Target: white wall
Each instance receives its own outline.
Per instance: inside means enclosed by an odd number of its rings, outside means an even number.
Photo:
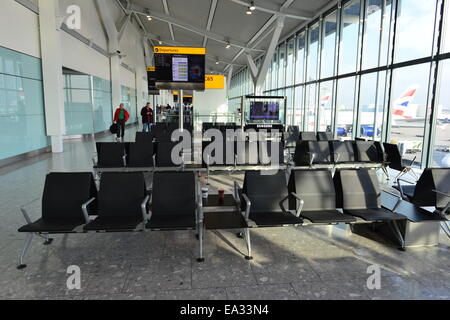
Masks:
[[[225,82],[225,89],[207,89],[203,92],[194,91],[193,99],[194,111],[202,116],[207,115],[214,113],[228,113],[228,101],[227,97],[226,80]],[[204,122],[212,121],[204,117],[199,118]],[[217,122],[226,122],[226,118],[222,119],[218,117]]]
[[[39,28],[38,17],[35,13],[14,1],[15,0],[1,0],[0,11],[0,45],[7,48],[39,58],[41,57],[40,51]]]

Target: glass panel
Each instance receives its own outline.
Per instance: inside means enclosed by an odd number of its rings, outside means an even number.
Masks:
[[[295,97],[294,106],[295,110],[294,117],[294,125],[298,125],[300,128],[300,130],[303,130],[303,117],[304,117],[303,113],[304,107],[303,109],[304,104],[303,95],[303,86],[299,86],[295,88]]]
[[[390,141],[392,143],[398,144],[405,159],[411,160],[416,157],[416,164],[421,164],[421,154],[423,146],[425,120],[427,109],[427,97],[429,82],[430,64],[427,63],[393,70],[393,75],[391,103],[391,111],[392,120],[391,124]]]
[[[289,86],[294,84],[294,65],[295,43],[295,39],[290,39],[287,45],[287,58],[286,79],[286,86]]]
[[[355,77],[351,77],[338,80],[337,93],[337,101],[336,105],[337,111],[336,128],[338,138],[348,139],[352,139],[353,129],[354,116],[355,84]]]
[[[94,90],[93,91],[94,113],[94,128],[95,132],[107,131],[112,122],[112,107],[111,86],[110,82],[99,78],[93,77]]]
[[[40,59],[17,52],[6,48],[0,47],[0,73],[39,80],[42,80],[41,65]]]
[[[283,87],[285,86],[285,82],[286,58],[286,45],[284,44],[279,47],[279,56],[278,75],[278,88]]]
[[[278,49],[273,56],[272,65],[272,74],[271,89],[277,88],[277,82],[278,66],[278,62],[277,64],[278,58]]]
[[[305,130],[308,131],[316,131],[316,119],[317,105],[317,101],[316,84],[306,85],[306,125]]]
[[[94,132],[93,125],[94,127],[91,90],[91,77],[87,75],[71,75],[67,74],[63,76],[65,85],[64,92],[65,122],[67,135],[72,135],[89,134]]]
[[[439,66],[439,85],[436,105],[437,107],[437,113],[435,139],[433,152],[432,167],[450,167],[450,94],[450,90],[448,90],[448,85],[450,82],[450,60],[444,60]]]
[[[424,1],[422,0],[399,0],[397,11],[398,12],[396,38],[395,62],[402,62],[432,55],[432,50],[434,29],[436,5],[437,1],[433,0]]]
[[[41,81],[0,74],[0,155],[0,159],[4,159],[32,151],[47,147],[49,143],[46,133],[44,110],[43,90]]]
[[[311,81],[316,80],[317,76],[318,55],[319,41],[319,23],[315,23],[309,30],[308,35],[308,41],[309,45],[308,50],[307,75],[307,81]]]
[[[335,57],[336,40],[337,24],[337,15],[336,11],[329,15],[324,18],[323,23],[322,47],[321,66],[321,78],[326,78],[335,75],[334,69]]]
[[[319,126],[318,131],[323,132],[332,132],[333,102],[333,87],[334,81],[327,81],[320,84],[320,91],[319,98],[320,96],[319,109]]]
[[[288,88],[287,90],[286,88],[287,106],[287,116],[286,125],[292,125],[293,121],[293,107],[294,103],[293,98],[293,90],[292,88]]]
[[[305,52],[305,33],[303,32],[297,36],[297,48],[296,67],[295,82],[298,83],[302,83],[304,82],[304,78],[305,72],[304,73]]]
[[[441,52],[450,52],[450,2],[446,0],[445,7],[445,17],[443,30],[442,43],[442,48]]]
[[[367,0],[366,16],[363,55],[363,69],[368,69],[373,68],[387,64],[387,58],[389,39],[389,33],[391,13],[391,0]]]
[[[386,72],[381,72],[377,73],[374,73],[363,75],[361,79],[360,101],[359,102],[360,108],[359,123],[359,127],[357,131],[357,136],[362,138],[380,140],[383,128],[383,118],[385,94],[385,88]]]
[[[359,35],[360,13],[360,0],[354,0],[345,4],[342,10],[341,29],[340,50],[339,73],[344,74],[356,71],[359,42]]]

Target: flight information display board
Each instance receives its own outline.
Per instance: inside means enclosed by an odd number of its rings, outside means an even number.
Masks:
[[[206,48],[176,47],[155,47],[154,50],[155,55],[154,55],[156,71],[156,87],[159,89],[166,89],[171,90],[175,89],[182,90],[205,90],[205,64]]]

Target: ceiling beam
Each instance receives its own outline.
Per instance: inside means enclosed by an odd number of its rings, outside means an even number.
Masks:
[[[206,31],[210,31],[211,29],[214,18],[218,0],[211,0],[211,5],[207,23]],[[208,39],[206,35],[207,34],[205,34],[203,42],[203,47],[207,47],[206,46]]]
[[[258,31],[249,41],[246,45],[252,48],[257,47],[255,43],[258,39],[277,19],[277,15],[275,13]],[[277,12],[281,12],[287,9],[294,1],[295,0],[286,0],[280,8],[281,9]],[[241,49],[235,56],[232,60],[232,62],[236,61],[245,51],[246,50]],[[224,73],[229,67],[230,66],[226,66],[224,70]]]
[[[309,20],[313,18],[313,14],[298,15],[285,13],[283,10],[277,11],[265,8],[260,6],[261,5],[256,5],[256,10],[268,13],[270,13],[276,16],[282,16],[288,18],[296,19],[301,20]],[[245,7],[249,7],[249,1],[235,0],[228,0],[230,1],[241,5]]]
[[[162,0],[163,5],[165,13],[165,14],[170,16],[170,12],[168,6],[167,0]],[[168,26],[169,24],[169,30],[171,35],[172,41],[175,41],[174,30],[173,31],[173,26],[169,21]]]
[[[238,41],[232,40],[224,36],[216,34],[206,30],[188,24],[174,17],[166,15],[167,14],[151,11],[150,14],[153,18],[162,21],[170,23],[176,26],[197,34],[201,36],[205,36],[210,39],[226,44],[230,43],[230,45],[239,48],[253,51],[264,52],[263,50],[248,48],[245,44]],[[141,15],[148,15],[146,8],[140,6],[135,4],[132,4],[129,11],[134,12]]]

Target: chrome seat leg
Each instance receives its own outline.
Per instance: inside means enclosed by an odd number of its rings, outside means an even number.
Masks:
[[[31,245],[31,244],[33,237],[33,233],[28,233],[26,238],[24,247],[21,253],[19,261],[19,266],[18,264],[17,269],[21,270],[26,268],[28,266],[24,263],[25,257],[26,255]]]

